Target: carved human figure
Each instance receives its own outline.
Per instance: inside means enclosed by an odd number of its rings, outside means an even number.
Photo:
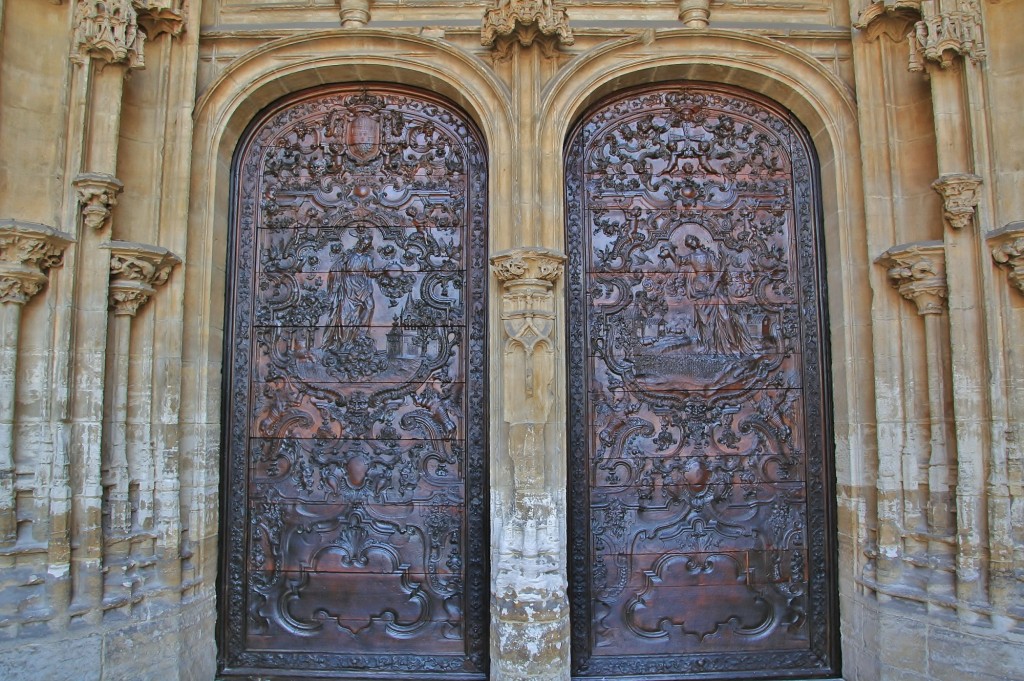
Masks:
[[[374,295],[373,280],[374,262],[372,246],[372,236],[362,231],[352,231],[357,240],[354,247],[343,252],[333,261],[328,280],[328,288],[333,307],[324,337],[324,345],[329,349],[341,350],[365,333],[372,319],[374,310]]]
[[[729,307],[728,281],[721,256],[702,242],[696,235],[688,234],[684,239],[684,245],[689,249],[688,253],[676,256],[675,263],[684,275],[685,294],[694,302],[694,327],[697,347],[706,352],[716,354],[745,354],[755,352],[756,348],[745,328]]]

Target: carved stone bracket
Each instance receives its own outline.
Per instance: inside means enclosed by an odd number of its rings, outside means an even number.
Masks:
[[[117,197],[123,189],[123,183],[112,175],[104,173],[83,173],[76,177],[73,183],[77,192],[78,199],[82,207],[83,221],[89,227],[95,230],[103,228],[108,222],[112,209],[117,203]]]
[[[988,233],[987,238],[992,248],[992,256],[997,263],[1008,269],[1008,277],[1011,284],[1024,294],[1024,221],[1010,223],[1001,228]]]
[[[183,32],[188,11],[188,0],[132,0],[134,8],[138,11],[138,23],[144,30],[147,38],[152,40],[164,32],[174,36],[178,36]]]
[[[942,196],[944,201],[944,215],[946,219],[953,228],[959,230],[966,228],[973,223],[975,210],[979,199],[977,191],[982,182],[982,178],[974,174],[962,173],[949,173],[941,176],[930,186]]]
[[[569,26],[568,17],[564,8],[555,6],[552,0],[496,0],[496,6],[487,10],[484,17],[480,42],[485,46],[494,46],[499,37],[510,37],[516,39],[524,46],[530,46],[538,36],[553,36],[560,45],[570,46],[576,41]]]
[[[371,17],[370,10],[370,0],[340,0],[340,16],[342,28],[356,28],[364,26],[369,22]]]
[[[703,28],[708,26],[710,15],[710,0],[680,0],[679,7],[679,19],[683,22],[685,26],[692,28]]]
[[[927,61],[938,63],[941,68],[949,68],[957,54],[966,57],[976,64],[987,57],[983,41],[981,12],[978,0],[925,0],[921,3],[922,19],[915,24],[914,31],[909,37],[910,54],[909,67],[910,71],[924,71]]]
[[[110,268],[111,275],[110,290],[110,307],[116,316],[124,315],[135,316],[139,309],[149,300],[156,288],[166,283],[174,267],[181,262],[179,257],[164,248],[123,241],[112,241],[102,245],[111,251]]]
[[[142,68],[144,64],[144,44],[146,36],[139,26],[139,15],[131,0],[78,0],[75,10],[74,27],[74,47],[72,58],[76,63],[86,63],[91,58],[97,58],[110,63],[124,63],[130,68]]]
[[[887,274],[890,281],[903,297],[915,303],[920,315],[940,314],[946,309],[942,300],[948,297],[948,291],[945,270],[945,253],[943,241],[924,241],[892,247],[876,259],[876,263],[887,268]]]
[[[11,220],[0,220],[0,302],[23,305],[44,287],[48,278],[48,270],[62,264],[64,250],[73,240],[70,235],[45,225]]]
[[[874,40],[884,34],[894,41],[903,41],[912,30],[917,21],[921,19],[921,0],[875,0],[860,12],[857,20],[852,26],[864,32],[867,40]]]

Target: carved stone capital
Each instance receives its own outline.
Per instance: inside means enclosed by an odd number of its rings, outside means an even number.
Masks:
[[[356,28],[364,26],[369,22],[371,17],[370,10],[370,0],[340,0],[340,16],[342,28]]]
[[[680,0],[679,7],[679,19],[683,22],[685,26],[693,28],[704,28],[708,26],[710,15],[710,0]]]
[[[949,173],[941,176],[930,186],[942,196],[944,201],[944,216],[951,226],[959,231],[973,224],[975,211],[979,198],[977,191],[982,182],[982,178],[976,175],[965,173]]]
[[[887,274],[891,283],[903,297],[915,303],[920,315],[940,314],[946,309],[942,299],[948,298],[948,291],[945,270],[945,249],[942,241],[925,241],[892,247],[876,259],[876,263],[887,268]]]
[[[85,63],[91,58],[97,58],[111,64],[122,63],[131,68],[142,68],[144,64],[144,44],[146,36],[139,26],[139,15],[131,0],[78,0],[75,10],[74,25],[74,47],[72,59],[79,63]]]
[[[914,31],[909,37],[910,54],[909,67],[910,71],[923,71],[928,62],[936,63],[943,69],[951,67],[955,56],[965,56],[975,63],[985,60],[987,54],[983,43],[981,10],[978,0],[923,0],[922,5],[922,18],[914,25]]]
[[[23,304],[42,289],[46,283],[48,270],[62,264],[64,250],[73,240],[71,236],[46,225],[10,220],[0,220],[0,302]]]
[[[146,303],[158,287],[166,283],[174,267],[180,262],[180,258],[165,248],[123,241],[111,241],[101,246],[111,251],[110,266],[111,277],[110,288],[110,306],[115,315],[123,315],[134,316],[142,305]]]
[[[1011,284],[1024,294],[1024,221],[1010,223],[999,229],[989,232],[987,238],[992,248],[992,256],[996,263],[1000,264],[1008,270],[1007,274]]]
[[[188,0],[131,0],[138,13],[138,23],[144,30],[147,38],[151,40],[164,33],[174,36],[178,36],[183,32],[188,11]]]
[[[860,12],[857,21],[852,25],[864,33],[867,40],[874,40],[884,34],[894,41],[903,41],[912,30],[915,24],[921,17],[921,0],[875,0]]]
[[[518,40],[522,46],[530,46],[538,36],[552,36],[559,44],[567,46],[572,45],[575,39],[570,28],[567,13],[563,7],[556,7],[552,0],[496,0],[496,5],[486,11],[483,21],[481,43],[485,46],[493,46],[501,36]]]
[[[105,227],[108,223],[112,208],[117,204],[117,197],[123,189],[123,183],[112,175],[104,173],[82,173],[73,181],[81,207],[84,224],[95,230]]]

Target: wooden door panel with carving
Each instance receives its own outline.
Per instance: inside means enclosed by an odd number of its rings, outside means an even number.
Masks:
[[[461,112],[430,94],[386,86],[337,86],[297,95],[269,109],[251,126],[236,158],[226,373],[225,546],[221,584],[221,666],[225,675],[292,678],[314,674],[319,678],[485,678],[487,593],[485,333],[486,267],[486,163],[481,138]]]
[[[573,656],[574,676],[688,678],[692,676],[822,676],[837,671],[831,454],[823,282],[812,151],[798,125],[775,104],[738,91],[706,85],[682,84],[635,91],[597,106],[578,126],[567,149],[567,207],[570,411]]]

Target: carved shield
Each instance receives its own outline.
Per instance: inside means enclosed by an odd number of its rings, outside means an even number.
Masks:
[[[378,120],[368,113],[360,111],[350,122],[347,129],[346,141],[350,155],[360,161],[367,162],[372,160],[379,154],[380,144],[380,128]]]

